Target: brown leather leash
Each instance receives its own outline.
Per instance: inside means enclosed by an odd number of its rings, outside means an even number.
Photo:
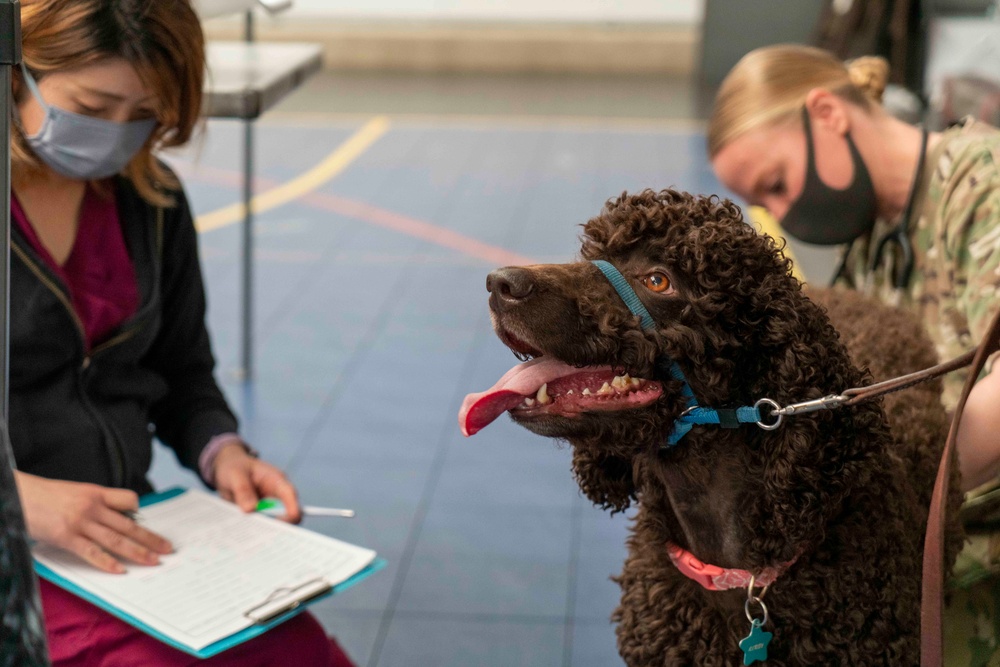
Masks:
[[[812,400],[781,406],[770,399],[765,398],[758,401],[757,406],[771,409],[768,416],[777,418],[775,422],[770,424],[758,422],[761,427],[770,430],[777,428],[784,417],[812,412],[856,405],[879,397],[915,386],[972,364],[979,347],[960,356],[932,367],[863,387],[850,388],[839,394],[835,394]]]
[[[977,350],[975,349],[951,360],[937,365],[933,367],[864,387],[854,388],[844,391],[842,395],[849,398],[842,404],[848,406],[853,405],[891,393],[906,389],[970,365],[974,360]]]
[[[781,406],[769,399],[761,399],[757,405],[771,408],[770,415],[776,418],[772,424],[766,424],[761,421],[758,425],[769,430],[777,428],[784,417],[799,414],[854,405],[905,389],[971,365],[969,375],[956,408],[938,470],[929,510],[925,537],[922,576],[921,625],[921,667],[941,667],[943,663],[943,595],[945,574],[944,569],[944,524],[948,488],[960,420],[968,397],[989,356],[1000,348],[1000,311],[994,317],[983,339],[977,348],[956,358],[933,367],[864,387],[848,389],[841,393],[813,400]]]
[[[921,667],[940,667],[943,663],[943,584],[945,576],[944,567],[944,522],[948,487],[961,416],[972,389],[989,356],[1000,347],[1000,311],[994,317],[979,347],[971,353],[973,357],[971,368],[956,409],[938,471],[930,506],[925,537],[922,582],[921,631]]]

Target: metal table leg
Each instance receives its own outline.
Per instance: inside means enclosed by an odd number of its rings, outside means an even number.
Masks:
[[[242,310],[241,377],[245,383],[253,380],[253,281],[253,214],[251,208],[253,192],[253,183],[254,163],[253,159],[254,133],[253,120],[244,120],[243,175],[243,190],[244,218],[242,234]],[[254,42],[254,20],[252,12],[247,12],[245,22],[245,41]]]
[[[253,258],[254,250],[252,201],[253,191],[253,121],[244,120],[243,175],[243,200],[245,213],[242,228],[242,310],[241,377],[245,382],[253,379]]]

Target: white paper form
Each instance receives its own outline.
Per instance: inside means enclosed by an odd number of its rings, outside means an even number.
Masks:
[[[61,576],[100,597],[145,624],[197,651],[253,624],[245,613],[273,598],[275,593],[321,579],[330,586],[343,582],[372,563],[375,552],[257,514],[245,514],[234,505],[199,490],[189,490],[173,498],[140,509],[139,520],[142,526],[169,539],[176,552],[162,557],[160,566],[126,564],[127,574],[104,574],[70,553],[43,544],[33,548],[35,558]]]

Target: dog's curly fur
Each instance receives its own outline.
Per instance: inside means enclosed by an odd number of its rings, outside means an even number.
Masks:
[[[737,644],[750,630],[743,610],[746,590],[708,591],[679,572],[668,558],[666,543],[675,542],[706,562],[753,571],[794,560],[766,594],[773,634],[767,665],[914,664],[918,661],[922,542],[930,494],[948,426],[936,382],[875,402],[788,418],[776,431],[696,426],[675,448],[663,447],[665,435],[684,406],[678,381],[663,380],[664,396],[647,408],[566,416],[513,417],[533,431],[572,443],[573,470],[583,492],[597,505],[615,512],[638,504],[624,569],[617,579],[623,593],[615,614],[620,652],[628,666],[732,665],[743,659]],[[935,353],[914,319],[848,292],[804,292],[778,244],[748,226],[734,203],[669,190],[647,191],[614,199],[583,228],[582,260],[610,260],[633,284],[658,326],[645,332],[602,274],[588,261],[505,270],[507,279],[524,281],[529,298],[501,305],[493,294],[491,304],[498,334],[519,353],[550,355],[577,366],[608,364],[641,378],[657,377],[657,362],[665,357],[678,361],[701,405],[720,407],[750,405],[763,396],[783,404],[816,398],[935,364]],[[670,279],[674,291],[666,296],[643,288],[641,277],[658,270]],[[962,539],[956,520],[949,523],[946,562],[952,563]],[[955,510],[960,499],[953,479],[950,507]]]

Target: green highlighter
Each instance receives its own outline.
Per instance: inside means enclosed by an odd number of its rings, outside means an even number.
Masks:
[[[309,505],[305,505],[300,507],[304,516],[316,517],[320,516],[346,518],[353,518],[355,514],[354,510],[322,507]],[[258,503],[256,507],[256,511],[271,516],[279,517],[285,515],[285,508],[282,502],[276,498],[263,498]]]

